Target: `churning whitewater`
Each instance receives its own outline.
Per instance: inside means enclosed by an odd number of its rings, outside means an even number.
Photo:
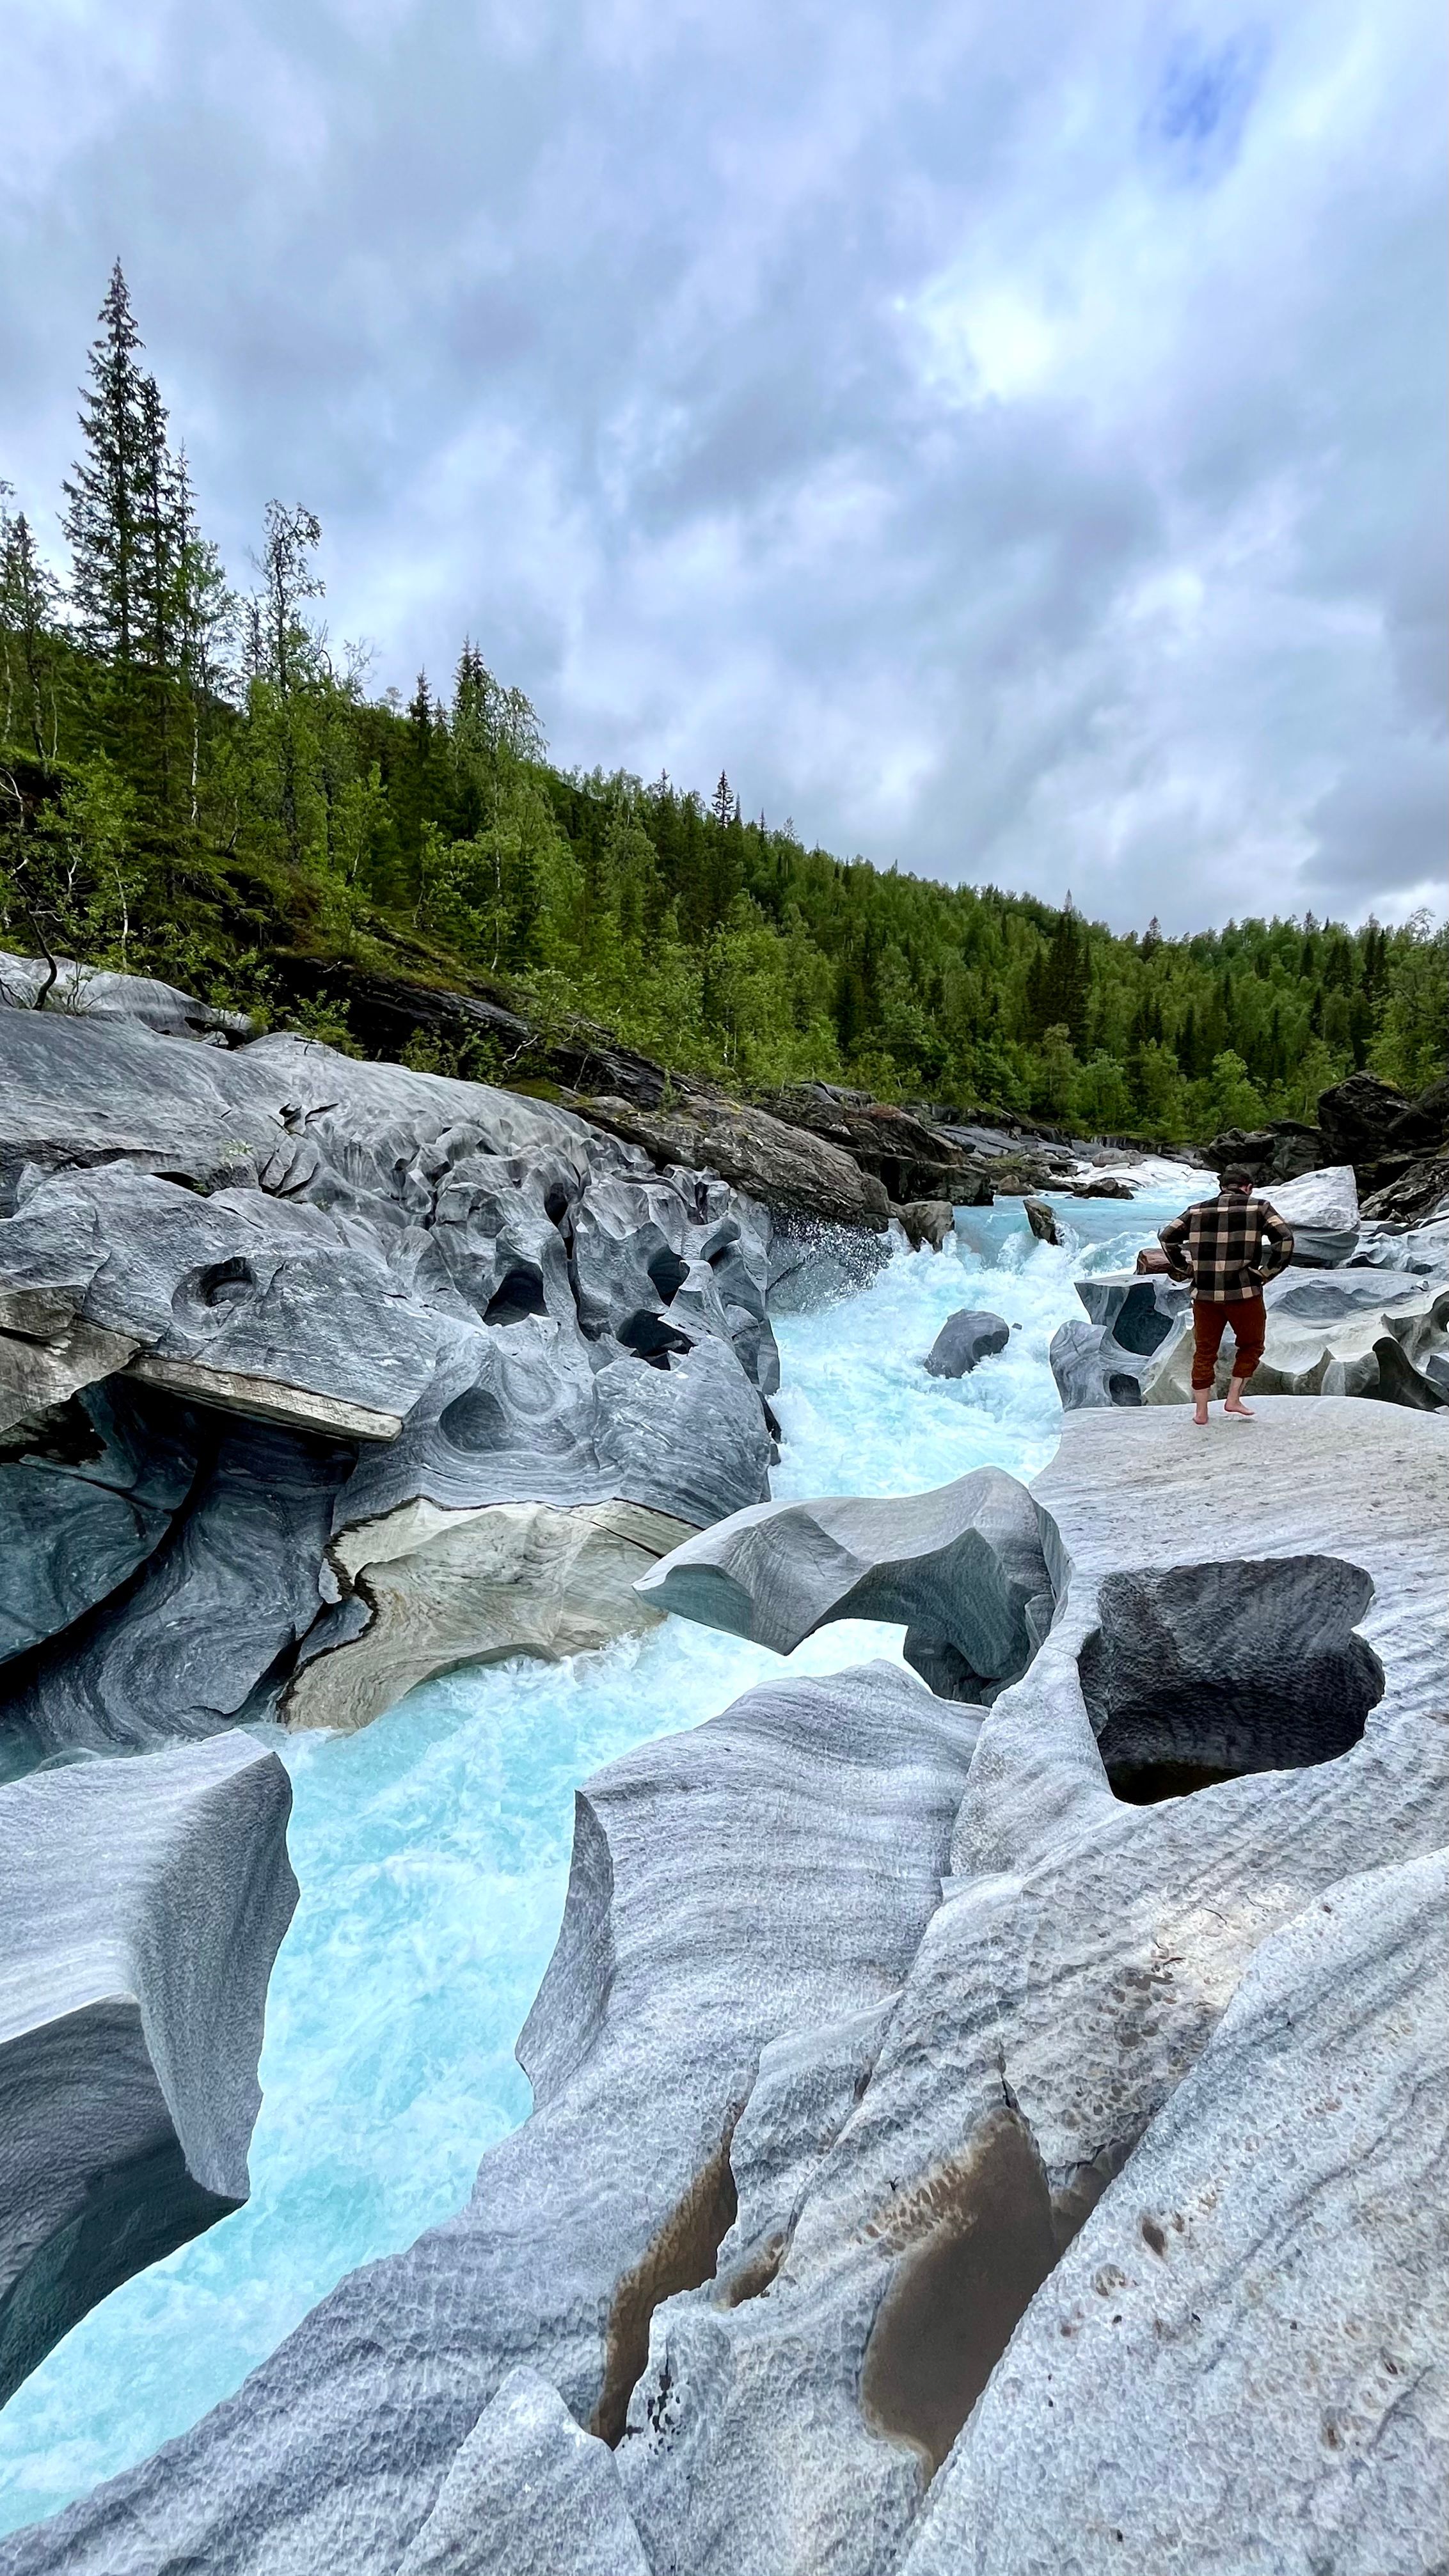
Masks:
[[[400,2248],[465,2202],[481,2155],[528,2114],[529,2088],[511,2053],[554,1943],[567,1883],[575,1786],[634,1745],[703,1721],[782,1666],[769,1651],[672,1618],[646,1634],[558,1665],[526,1660],[458,1670],[415,1691],[390,1714],[353,1736],[265,1735],[287,1761],[295,1796],[288,1841],[302,1896],[270,1984],[250,2201],[236,2213],[112,2294],[63,2340],[0,2412],[0,2531],[38,2520],[154,2450],[221,2401],[347,2271]],[[1060,1248],[1034,1241],[1018,1201],[960,1213],[945,1255],[899,1247],[868,1288],[819,1312],[780,1318],[782,1461],[770,1480],[776,1497],[923,1492],[990,1463],[1026,1479],[1053,1455],[1062,1415],[1046,1352],[1056,1326],[1079,1312],[1074,1277],[1123,1266],[1188,1193],[1179,1185],[1121,1204],[1059,1202]],[[959,1382],[930,1378],[921,1363],[946,1315],[963,1306],[991,1308],[1013,1327],[1006,1349]],[[899,1659],[901,1631],[852,1623],[826,1629],[788,1659],[798,1671],[828,1672],[879,1653]]]

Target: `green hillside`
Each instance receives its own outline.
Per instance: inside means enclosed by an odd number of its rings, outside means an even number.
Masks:
[[[318,523],[306,508],[269,505],[248,592],[237,592],[198,524],[188,473],[142,349],[118,267],[102,310],[62,519],[72,562],[63,587],[39,552],[22,497],[6,491],[0,606],[0,937],[7,946],[148,972],[298,1024],[279,961],[297,952],[507,993],[546,1031],[582,1014],[667,1064],[756,1093],[811,1076],[855,1084],[877,1095],[1015,1110],[1099,1131],[1190,1138],[1279,1116],[1312,1118],[1319,1091],[1365,1063],[1414,1092],[1444,1068],[1449,1013],[1444,930],[1253,920],[1183,939],[1128,935],[998,890],[948,886],[804,848],[792,829],[745,817],[725,776],[708,799],[663,779],[565,775],[550,764],[536,713],[465,641],[446,689],[419,678],[412,702],[369,694],[365,668],[336,654],[319,616]],[[329,1006],[312,1024],[345,1044],[349,1031]]]

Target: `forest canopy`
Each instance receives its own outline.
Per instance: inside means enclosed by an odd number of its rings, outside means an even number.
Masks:
[[[749,817],[723,772],[711,796],[622,774],[566,774],[550,764],[536,712],[465,639],[444,687],[420,673],[411,699],[368,691],[366,653],[334,649],[320,616],[319,521],[301,504],[269,503],[246,587],[236,587],[199,523],[187,460],[150,373],[119,264],[108,286],[82,398],[78,460],[63,489],[64,577],[40,548],[22,497],[0,484],[0,942],[15,949],[161,975],[215,1000],[278,1016],[283,954],[389,967],[423,981],[506,990],[544,1027],[585,1016],[670,1066],[757,1093],[811,1077],[855,1085],[877,1096],[1019,1112],[1099,1132],[1191,1140],[1275,1116],[1312,1118],[1320,1091],[1365,1064],[1414,1092],[1445,1068],[1449,941],[1424,915],[1399,928],[1259,918],[1185,938],[1128,934],[990,887],[950,886],[804,847],[792,826]],[[317,1006],[316,1031],[347,1044],[345,1011]]]

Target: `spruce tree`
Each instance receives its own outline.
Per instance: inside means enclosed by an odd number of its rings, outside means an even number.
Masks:
[[[62,523],[73,556],[72,602],[80,642],[98,660],[127,669],[135,661],[143,619],[142,492],[146,447],[145,380],[137,358],[141,343],[118,259],[100,313],[101,328],[90,353],[90,386],[82,392],[81,426],[84,452],[63,487],[69,505]]]

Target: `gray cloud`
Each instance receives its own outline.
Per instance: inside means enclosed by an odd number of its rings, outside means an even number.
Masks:
[[[238,571],[267,496],[304,499],[322,515],[333,631],[374,639],[381,681],[446,670],[465,628],[540,704],[558,757],[710,784],[723,763],[749,804],[846,853],[1061,896],[1116,921],[1183,928],[1270,907],[1396,916],[1437,894],[1444,825],[1440,27],[1426,0],[1368,13],[1354,0],[1281,0],[1268,19],[1220,0],[1049,0],[1009,13],[980,0],[734,0],[287,0],[238,0],[223,14],[164,0],[18,0],[16,149],[2,175],[0,462],[42,517],[72,451],[73,392],[108,263],[118,249],[212,525]]]

